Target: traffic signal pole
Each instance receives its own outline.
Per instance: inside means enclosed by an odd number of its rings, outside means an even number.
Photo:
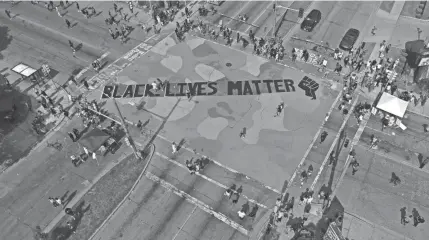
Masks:
[[[133,140],[130,135],[126,124],[124,120],[121,112],[119,108],[115,99],[112,99],[115,106],[117,110],[119,116],[122,123],[122,125],[126,134],[126,136],[128,139],[130,143],[130,145],[133,151],[135,156],[137,159],[141,159],[141,155],[138,151]]]
[[[113,97],[112,99],[113,101],[116,109],[117,109],[118,114],[121,121],[119,121],[108,116],[102,113],[97,111],[90,108],[87,108],[88,110],[106,118],[117,123],[123,127],[127,138],[129,141],[131,147],[135,156],[137,159],[141,159],[141,155],[139,151],[137,149],[134,142],[129,133],[127,126],[120,110],[115,99]]]
[[[276,2],[278,1],[274,1],[273,5],[273,9],[274,17],[273,24],[272,37],[275,38],[276,32]]]

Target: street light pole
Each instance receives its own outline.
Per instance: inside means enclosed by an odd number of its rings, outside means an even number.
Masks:
[[[141,155],[138,151],[130,135],[126,124],[123,118],[121,111],[120,111],[116,101],[113,97],[113,102],[117,110],[119,116],[122,123],[122,125],[126,134],[126,136],[128,139],[130,143],[130,145],[133,151],[135,156],[137,159],[141,159]]]
[[[276,30],[276,0],[275,0],[273,4],[273,14],[274,12],[273,24],[272,37],[275,38],[276,32],[275,34]]]

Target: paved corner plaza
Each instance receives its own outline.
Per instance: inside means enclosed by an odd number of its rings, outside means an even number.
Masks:
[[[429,48],[427,24],[429,20],[429,7],[426,2],[384,1],[214,1],[16,2],[0,2],[0,67],[0,240],[135,240],[225,240],[306,240],[427,240],[429,233],[425,219],[429,217],[429,155],[427,135],[429,131],[428,98]]]

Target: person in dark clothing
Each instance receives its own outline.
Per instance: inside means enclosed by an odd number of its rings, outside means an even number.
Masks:
[[[78,139],[80,135],[80,133],[78,129],[74,128],[72,129],[74,136],[75,134],[75,138]]]
[[[77,141],[76,140],[76,139],[72,132],[69,132],[67,133],[69,137],[70,137],[73,142]]]
[[[321,138],[320,143],[323,143],[328,135],[329,134],[325,131],[323,131],[321,135]]]
[[[422,156],[421,160],[419,157],[419,168],[422,169],[429,161],[429,157],[426,157],[424,160]]]
[[[70,216],[74,219],[76,219],[74,211],[70,208],[66,208],[65,211],[66,214]]]

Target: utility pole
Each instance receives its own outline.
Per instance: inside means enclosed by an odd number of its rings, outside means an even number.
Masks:
[[[126,136],[128,140],[136,158],[141,159],[141,155],[139,151],[137,149],[134,142],[131,137],[128,130],[127,126],[120,111],[116,101],[114,98],[110,98],[112,99],[117,110],[121,121],[119,121],[106,115],[102,113],[92,109],[89,106],[87,109],[95,113],[108,119],[117,123],[123,127],[126,134]]]
[[[275,38],[276,32],[276,0],[275,0],[273,4],[273,14],[274,12],[273,24],[272,37]]]
[[[118,112],[118,114],[121,120],[122,124],[123,127],[126,134],[126,136],[128,139],[131,147],[133,151],[135,156],[137,159],[141,159],[141,155],[138,151],[133,140],[132,139],[130,135],[126,124],[124,120],[121,112],[119,108],[115,99],[113,97],[113,102]]]
[[[350,154],[353,151],[354,147],[358,142],[359,141],[364,129],[366,126],[370,117],[371,113],[367,113],[360,124],[358,129],[351,143],[350,144],[350,152],[347,156],[347,158],[341,175],[338,181],[329,197],[329,201],[327,205],[327,208],[331,205],[332,201],[335,197],[338,189],[342,183],[351,161],[354,157]]]

